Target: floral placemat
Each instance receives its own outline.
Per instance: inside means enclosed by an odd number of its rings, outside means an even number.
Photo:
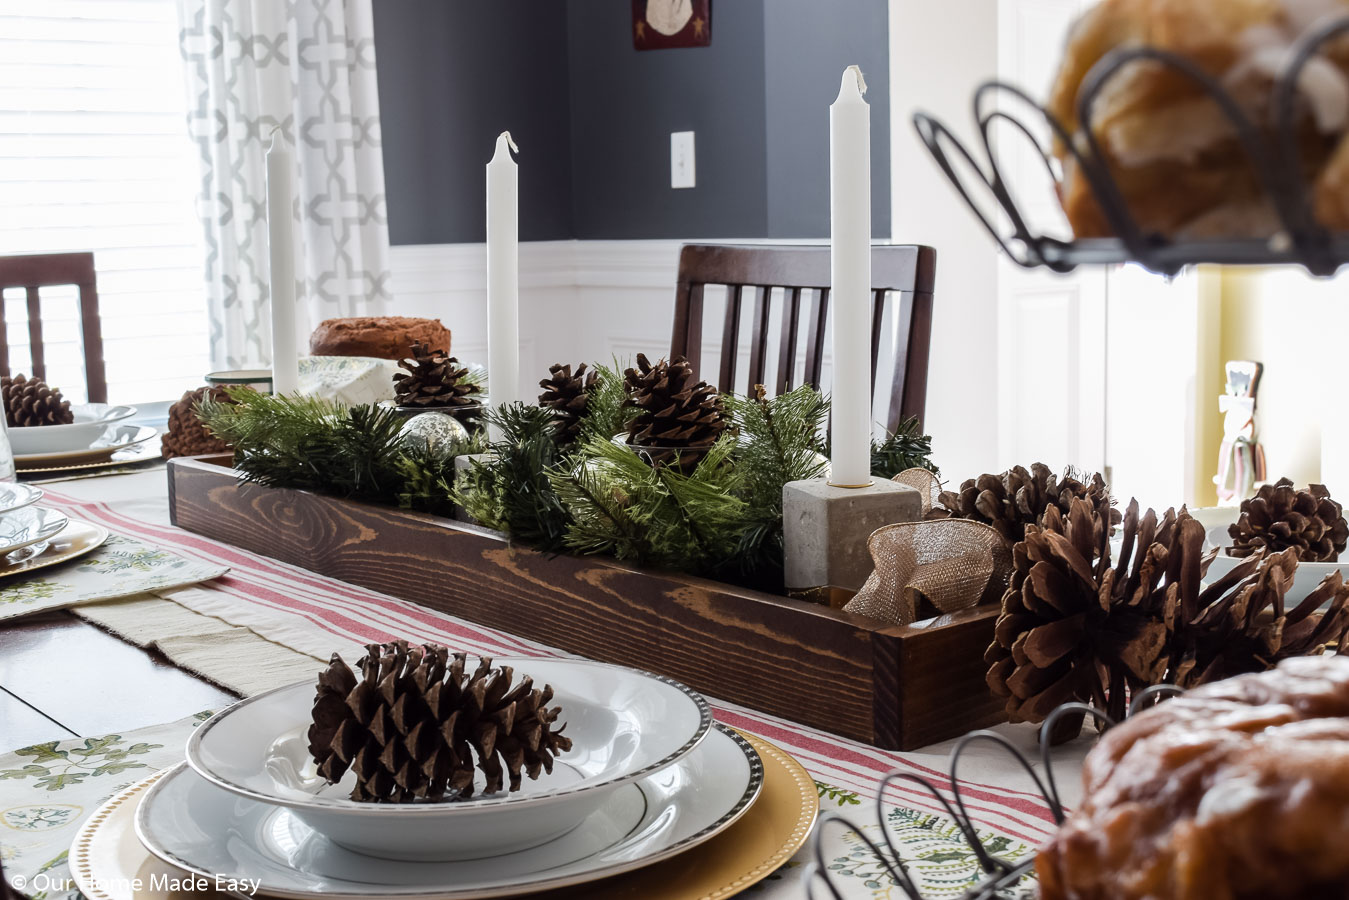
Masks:
[[[987,878],[958,826],[947,816],[887,803],[884,822],[895,848],[925,900],[962,897]],[[844,897],[872,900],[909,900],[909,896],[898,884],[856,830],[835,823],[824,828],[824,860],[829,880]],[[832,812],[842,815],[875,845],[885,848],[875,802],[852,792],[817,781],[822,815]],[[815,859],[815,835],[790,862],[764,881],[739,895],[764,900],[796,900],[807,897],[806,866]],[[1035,851],[1034,845],[985,828],[976,833],[991,854],[1010,862],[1023,860]],[[1008,900],[1032,900],[1035,891],[1029,882],[1002,895]],[[814,896],[824,898],[832,896],[822,879],[817,879]]]
[[[84,603],[123,598],[143,593],[180,587],[214,579],[229,571],[228,567],[198,562],[125,536],[112,534],[102,546],[85,556],[60,565],[0,582],[0,620],[52,609],[64,608]]]
[[[0,856],[6,877],[17,890],[37,900],[79,900],[82,896],[75,887],[67,863],[68,850],[81,825],[108,799],[159,770],[181,762],[188,735],[212,713],[205,711],[173,723],[115,734],[42,743],[0,755]]]

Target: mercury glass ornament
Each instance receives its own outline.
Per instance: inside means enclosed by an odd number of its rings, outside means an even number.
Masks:
[[[408,419],[399,431],[401,442],[410,450],[426,452],[446,460],[450,459],[458,447],[469,439],[468,431],[453,415],[443,411],[429,411],[420,413]]]

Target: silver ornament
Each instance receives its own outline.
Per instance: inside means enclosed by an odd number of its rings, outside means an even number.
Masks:
[[[429,453],[437,457],[448,460],[462,443],[468,440],[469,434],[465,427],[450,413],[439,411],[428,411],[417,414],[406,421],[399,433],[401,443],[410,450]]]

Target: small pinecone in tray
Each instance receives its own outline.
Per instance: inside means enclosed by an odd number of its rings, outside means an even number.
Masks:
[[[430,349],[425,343],[413,343],[412,348],[413,358],[401,360],[398,365],[406,371],[394,375],[396,402],[403,407],[440,408],[452,409],[473,406],[480,402],[480,386],[468,378],[468,369],[461,366],[456,358],[447,356],[443,351]]]
[[[1349,524],[1343,514],[1341,504],[1333,500],[1324,485],[1313,484],[1306,490],[1296,490],[1289,479],[1283,478],[1276,483],[1263,485],[1254,497],[1242,502],[1239,520],[1228,528],[1232,543],[1228,551],[1230,556],[1243,557],[1262,549],[1272,552],[1294,549],[1300,562],[1334,562],[1349,542]]]
[[[683,356],[651,364],[645,354],[636,356],[637,367],[624,370],[628,396],[625,405],[640,410],[629,426],[628,444],[642,447],[664,448],[648,456],[653,465],[671,464],[677,457],[679,469],[690,472],[727,428],[727,422],[720,394],[716,388],[696,379],[691,366]]]
[[[22,373],[14,376],[0,376],[0,392],[2,396],[8,427],[20,427],[71,424],[74,420],[69,402],[63,399],[61,392],[37,378],[28,379]]]
[[[226,389],[218,386],[204,386],[187,392],[170,407],[167,428],[161,439],[161,454],[164,459],[229,452],[231,446],[208,430],[197,414],[197,410],[202,401],[208,399],[217,403],[233,403]]]
[[[580,434],[582,420],[587,410],[590,393],[597,381],[597,371],[587,371],[586,363],[581,363],[573,374],[571,365],[553,364],[549,369],[550,375],[538,383],[544,389],[538,398],[539,406],[553,410],[557,441],[562,446],[571,445]]]
[[[1095,472],[1085,484],[1072,475],[1055,476],[1045,464],[1036,462],[1029,471],[1020,465],[999,475],[987,474],[964,481],[959,491],[943,491],[939,496],[940,505],[927,514],[931,518],[967,518],[987,524],[994,528],[1010,546],[1022,540],[1027,526],[1037,524],[1052,505],[1064,516],[1068,515],[1073,499],[1086,499],[1093,508],[1101,507],[1101,498],[1109,499],[1109,489],[1101,475]],[[1110,528],[1119,523],[1121,513],[1107,504]]]
[[[466,671],[466,655],[433,645],[411,646],[405,641],[368,645],[355,673],[336,653],[319,679],[308,736],[310,752],[327,782],[336,784],[350,768],[357,775],[351,798],[358,801],[403,802],[468,798],[474,794],[474,761],[485,777],[484,793],[499,792],[508,778],[510,791],[519,790],[523,774],[532,779],[552,770],[554,756],[571,749],[571,742],[555,724],[562,709],[547,707],[553,695],[551,687],[536,690],[530,677],[514,683],[511,667],[496,667],[485,657],[472,672]]]

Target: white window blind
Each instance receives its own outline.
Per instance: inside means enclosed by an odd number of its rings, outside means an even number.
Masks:
[[[167,0],[0,0],[0,254],[82,251],[95,252],[110,402],[134,403],[177,398],[184,390],[200,385],[209,363],[200,227],[192,209],[197,169],[185,124],[185,95],[175,2]],[[82,399],[84,382],[75,290],[43,291],[43,320],[49,382]],[[4,297],[12,370],[22,372],[27,361],[26,318],[20,293]]]

